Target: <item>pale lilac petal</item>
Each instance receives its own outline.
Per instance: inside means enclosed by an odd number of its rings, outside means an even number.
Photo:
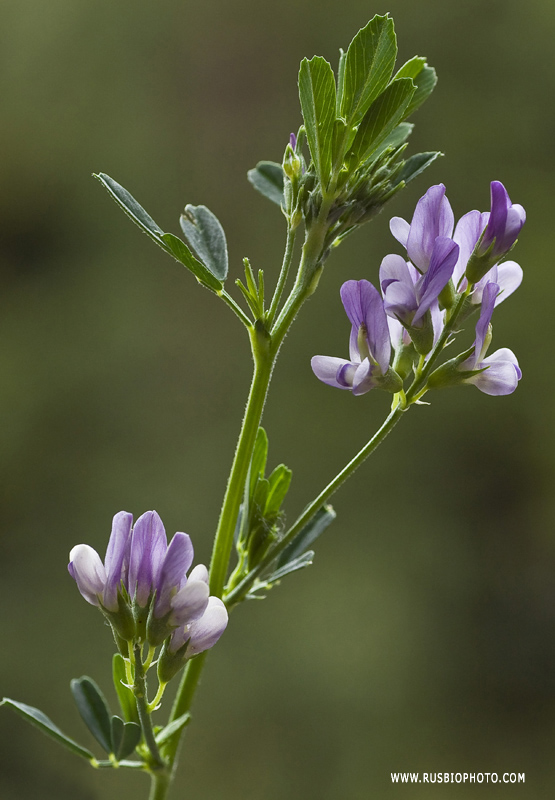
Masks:
[[[418,309],[413,319],[413,324],[417,323],[431,306],[450,279],[459,254],[459,247],[453,240],[440,236],[435,240],[429,267],[417,291],[419,296]]]
[[[397,351],[402,345],[409,342],[404,342],[404,329],[401,323],[395,317],[388,316],[387,319],[391,342],[393,347]]]
[[[459,254],[457,262],[454,269],[453,278],[456,287],[466,271],[468,261],[478,242],[487,224],[489,217],[489,212],[482,213],[476,210],[473,210],[464,215],[457,224],[453,239],[459,246]]]
[[[207,608],[209,597],[209,590],[208,586],[204,581],[194,580],[189,580],[186,584],[171,600],[172,617],[171,618],[172,624],[178,626],[185,625],[200,618]]]
[[[214,597],[210,597],[206,611],[201,618],[190,625],[188,631],[190,639],[185,654],[186,658],[189,658],[212,647],[216,643],[223,633],[228,623],[228,614],[224,603],[218,598]]]
[[[361,305],[361,285],[364,281],[348,280],[341,286],[340,293],[341,299],[348,317],[353,327],[358,331],[359,327],[365,322],[363,311]]]
[[[130,549],[129,574],[129,593],[131,598],[135,598],[140,607],[146,607],[150,595],[157,584],[167,548],[167,541],[164,527],[158,514],[154,511],[149,511],[142,515],[135,524],[132,535]]]
[[[382,298],[377,289],[367,281],[361,281],[361,303],[368,335],[368,344],[371,355],[380,368],[383,375],[388,371],[391,353],[391,345],[386,315]]]
[[[372,374],[373,370],[373,366],[368,359],[366,359],[357,367],[352,384],[352,391],[355,396],[364,394],[373,388],[376,384]]]
[[[208,584],[209,582],[209,575],[208,570],[205,565],[199,564],[193,568],[189,576],[189,581],[202,581]]]
[[[435,346],[443,330],[445,323],[445,319],[446,311],[440,309],[438,302],[434,302],[430,308],[432,322],[433,334],[434,334],[433,341],[434,346]]]
[[[115,612],[118,608],[117,592],[122,582],[125,586],[127,582],[127,561],[133,518],[132,514],[122,511],[113,516],[112,529],[105,557],[106,583],[104,594],[104,604],[107,609]]]
[[[357,365],[350,362],[344,359],[325,356],[314,356],[311,360],[312,369],[317,378],[328,385],[338,388],[345,389],[350,389],[352,384],[347,380],[350,374],[354,375]],[[339,382],[338,377],[339,372],[341,375],[341,382]],[[347,371],[347,377],[344,376]]]
[[[379,280],[383,294],[392,281],[399,281],[406,284],[412,288],[414,282],[411,277],[407,263],[401,256],[395,254],[391,254],[384,257],[381,263],[379,271]]]
[[[406,249],[410,228],[410,224],[402,218],[398,217],[393,217],[390,221],[390,230],[395,239]]]
[[[489,357],[485,359],[479,364],[479,368],[486,367],[488,368],[466,381],[473,384],[481,391],[486,394],[494,396],[500,396],[510,394],[517,388],[518,382],[521,375],[518,365],[514,363],[512,359],[508,359],[502,358],[498,361],[498,356],[503,351],[497,351]],[[505,348],[505,355],[508,350]],[[508,351],[514,357],[514,354]]]
[[[187,581],[186,574],[192,563],[194,555],[193,545],[190,538],[187,534],[179,532],[174,535],[167,549],[158,582],[155,586],[157,596],[154,611],[154,616],[160,618],[169,612],[171,599],[175,592],[181,588]]]
[[[500,293],[496,299],[495,305],[497,306],[513,293],[521,284],[523,277],[523,270],[515,261],[507,261],[497,265],[497,279],[495,282],[499,285]]]
[[[454,219],[453,213],[449,202],[445,196],[445,187],[442,183],[431,187],[417,203],[411,223],[407,244],[407,252],[410,259],[422,273],[428,269],[435,239],[439,236],[451,237],[453,231]]]
[[[414,314],[417,308],[417,302],[414,287],[410,287],[399,281],[389,284],[384,294],[384,308],[389,317],[399,318],[405,324],[410,325]]]
[[[106,580],[106,572],[99,555],[93,548],[85,544],[81,544],[72,548],[68,568],[69,573],[74,579],[81,594],[90,604],[100,606],[99,600],[102,596]]]
[[[474,355],[471,357],[476,365],[482,356],[482,351],[495,305],[495,300],[499,290],[498,284],[492,283],[488,283],[483,291],[482,304],[479,319],[476,326],[476,337],[474,345]]]

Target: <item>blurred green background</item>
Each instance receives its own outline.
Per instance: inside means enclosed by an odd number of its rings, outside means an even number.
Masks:
[[[367,798],[552,797],[555,786],[555,550],[554,434],[549,339],[553,329],[553,144],[555,133],[555,7],[549,0],[472,2],[390,0],[379,5],[354,0],[139,2],[125,0],[7,0],[2,9],[1,47],[0,374],[2,523],[0,581],[2,647],[0,693],[40,707],[78,740],[89,741],[70,699],[69,680],[85,673],[94,676],[114,703],[110,682],[111,639],[98,614],[81,599],[65,568],[71,546],[84,541],[104,552],[114,512],[158,509],[170,534],[181,529],[193,535],[198,561],[207,560],[250,375],[248,343],[233,315],[127,221],[89,173],[104,170],[133,192],[165,230],[179,232],[178,216],[186,202],[209,205],[226,227],[234,280],[246,254],[275,281],[284,238],[284,223],[277,208],[251,190],[245,172],[260,159],[280,160],[289,133],[301,124],[296,85],[299,60],[317,53],[331,60],[373,14],[391,11],[396,21],[401,61],[424,54],[439,72],[439,87],[418,115],[409,151],[439,149],[447,154],[329,259],[323,281],[285,343],[265,416],[272,466],[284,460],[295,472],[288,510],[290,520],[372,433],[387,411],[388,398],[376,392],[357,399],[319,384],[308,366],[313,353],[346,355],[348,327],[337,292],[346,278],[375,280],[382,256],[400,249],[387,230],[390,215],[410,216],[416,201],[431,183],[445,182],[457,217],[471,208],[488,208],[490,179],[500,179],[529,215],[515,257],[525,268],[524,287],[496,313],[494,347],[511,346],[519,356],[525,377],[514,396],[491,399],[471,387],[438,394],[408,415],[383,446],[334,499],[339,518],[319,542],[315,566],[289,578],[264,601],[240,608],[208,665],[183,754],[175,796],[205,800],[362,800]],[[95,772],[4,709],[0,713],[0,796],[3,800],[133,798],[148,794],[144,776]],[[390,771],[525,771],[525,787],[394,786]]]

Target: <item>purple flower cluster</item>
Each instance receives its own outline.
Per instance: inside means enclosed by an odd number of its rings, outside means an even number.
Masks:
[[[351,325],[350,360],[324,356],[312,357],[312,369],[318,378],[329,385],[350,390],[357,396],[377,387],[391,391],[399,391],[401,379],[389,365],[392,341],[397,354],[410,347],[421,356],[427,357],[440,336],[451,309],[459,298],[466,300],[465,316],[474,308],[482,306],[472,356],[458,363],[458,383],[464,371],[464,382],[472,383],[485,393],[499,395],[512,393],[522,375],[513,352],[504,348],[486,357],[487,347],[491,339],[491,319],[493,308],[512,293],[522,282],[522,269],[513,261],[499,263],[513,246],[525,220],[524,208],[512,203],[503,185],[495,180],[491,185],[491,212],[472,211],[462,217],[456,226],[453,212],[442,184],[432,186],[418,202],[411,223],[396,216],[390,223],[391,232],[407,251],[408,260],[392,253],[383,259],[379,274],[382,295],[367,281],[347,281],[341,289],[341,298]],[[396,369],[400,369],[400,358],[395,358]]]
[[[154,647],[170,637],[169,648],[172,652],[186,645],[185,657],[190,657],[213,646],[226,628],[228,616],[225,606],[219,598],[209,596],[208,573],[203,565],[196,566],[187,578],[194,554],[190,538],[186,533],[177,532],[168,545],[163,523],[155,511],[146,512],[133,524],[132,514],[122,511],[114,516],[104,564],[96,551],[87,544],[76,545],[71,551],[68,569],[83,597],[104,612],[121,637],[141,641],[144,637]]]

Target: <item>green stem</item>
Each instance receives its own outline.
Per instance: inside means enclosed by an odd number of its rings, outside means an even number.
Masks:
[[[134,649],[135,671],[135,675],[133,687],[133,692],[135,697],[139,718],[144,739],[150,753],[152,761],[148,766],[153,772],[167,772],[167,765],[161,755],[155,739],[150,712],[148,706],[146,679],[142,661],[141,645],[136,645]]]
[[[437,342],[425,363],[421,358],[414,380],[406,394],[406,399],[408,404],[413,402],[425,392],[422,392],[428,377],[445,346],[450,335],[455,333],[455,326],[458,318],[464,306],[465,300],[471,293],[474,287],[474,284],[469,284],[466,290],[460,296]]]
[[[210,590],[213,595],[222,596],[229,564],[235,528],[256,437],[273,369],[281,344],[301,305],[313,290],[312,279],[323,255],[322,251],[327,229],[326,221],[331,201],[323,201],[319,214],[306,237],[296,282],[270,334],[255,327],[250,329],[251,343],[255,367],[251,387],[240,434],[225,494],[212,553],[210,572]],[[190,710],[206,658],[206,652],[189,662],[184,672],[176,697],[170,718],[171,722]],[[165,748],[172,771],[175,767],[180,737],[179,732]],[[292,254],[293,240],[288,236],[288,243]],[[284,257],[284,264],[290,259],[291,255]]]
[[[166,799],[171,779],[171,773],[167,770],[160,772],[151,772],[151,788],[149,796],[149,800],[164,800]]]
[[[292,259],[295,239],[296,235],[296,229],[292,229],[288,222],[286,246],[281,269],[278,281],[267,317],[267,323],[270,328],[272,326],[279,305],[288,276]]]
[[[288,546],[322,506],[384,440],[398,422],[407,408],[398,404],[390,413],[380,428],[361,450],[357,454],[334,478],[305,509],[282,539],[255,568],[246,576],[244,580],[225,597],[226,604],[230,607],[243,599],[248,592],[257,576],[267,568],[284,549]]]
[[[224,302],[228,305],[248,329],[252,329],[252,322],[232,297],[228,294],[225,289],[221,292],[220,296]]]
[[[252,337],[255,368],[242,426],[225,494],[214,544],[210,567],[210,591],[213,596],[221,597],[227,573],[237,518],[256,437],[262,414],[273,367],[273,359],[258,346],[255,332]]]

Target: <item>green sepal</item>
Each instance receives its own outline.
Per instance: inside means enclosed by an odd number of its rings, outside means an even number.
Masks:
[[[299,77],[299,95],[308,144],[323,191],[325,191],[331,174],[333,134],[334,128],[336,100],[336,90],[334,74],[330,64],[323,57],[315,56],[310,60],[303,59],[300,66]]]
[[[412,340],[409,345],[402,343],[396,351],[393,367],[396,372],[403,381],[407,378],[413,368],[414,362],[416,358],[416,351]]]
[[[112,747],[111,751],[117,761],[121,760],[132,754],[140,741],[142,733],[140,725],[133,722],[124,722],[119,716],[112,716],[111,721],[111,743]]]
[[[4,697],[0,704],[11,708],[17,713],[33,725],[72,752],[84,758],[90,762],[96,765],[96,760],[93,754],[86,748],[80,745],[61,731],[43,712],[38,709],[23,703]]]
[[[169,637],[164,643],[159,655],[157,665],[157,672],[160,683],[167,684],[182,668],[186,664],[188,659],[184,659],[189,639],[174,653],[170,652],[169,647]]]
[[[198,258],[213,276],[222,283],[226,280],[228,272],[228,256],[226,238],[222,225],[214,214],[205,205],[195,206],[189,204],[185,208],[185,213],[180,216],[180,224],[184,234],[190,246]]]
[[[92,734],[101,746],[107,753],[111,753],[111,714],[107,703],[101,691],[95,682],[86,675],[78,679],[73,679],[70,684],[72,693],[81,717]]]
[[[455,357],[444,363],[431,374],[427,381],[427,389],[435,389],[448,388],[465,383],[468,379],[484,371],[487,367],[476,370],[460,370],[459,366],[474,353],[474,345],[472,347]]]
[[[117,694],[124,720],[129,722],[133,722],[139,725],[139,717],[135,699],[133,692],[127,684],[128,680],[126,670],[124,657],[119,653],[113,655],[112,666],[112,671],[114,686]]]
[[[281,164],[269,161],[261,161],[252,169],[248,171],[247,176],[249,181],[257,191],[279,206],[284,206],[284,173]]]
[[[401,78],[393,81],[376,99],[371,105],[360,124],[352,145],[352,150],[358,163],[365,161],[394,130],[406,115],[406,110],[415,91],[413,81],[409,78]]]
[[[222,282],[194,257],[184,242],[171,233],[165,233],[128,191],[109,176],[103,173],[93,175],[99,180],[123,211],[157,244],[167,253],[171,255],[190,270],[201,284],[217,293],[221,292],[223,286]]]
[[[409,116],[421,106],[433,91],[437,82],[437,75],[435,69],[429,66],[424,57],[415,56],[403,65],[395,75],[395,79],[405,77],[411,78],[414,82],[416,86],[416,90],[408,107],[406,116]]]
[[[418,354],[425,356],[432,350],[434,343],[434,333],[431,313],[428,309],[422,317],[422,324],[419,328],[408,325],[404,325],[412,340],[415,348]]]
[[[381,94],[388,84],[392,75],[397,53],[397,48],[393,20],[388,16],[376,15],[368,24],[357,33],[350,44],[346,54],[344,65],[344,74],[342,82],[341,115],[349,125],[356,125],[363,117],[373,101]]]
[[[281,553],[277,561],[277,567],[279,568],[294,560],[305,552],[310,546],[336,518],[336,513],[331,505],[323,505],[312,518],[299,532],[292,542]]]
[[[400,391],[403,386],[403,381],[401,378],[393,368],[389,367],[385,375],[378,379],[377,380],[377,388],[394,394]]]

